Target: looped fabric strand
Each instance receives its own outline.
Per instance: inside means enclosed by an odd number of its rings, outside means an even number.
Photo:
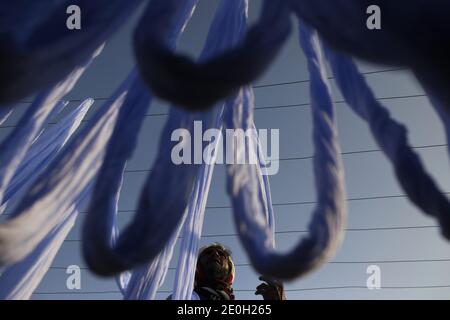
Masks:
[[[114,96],[100,108],[85,127],[77,133],[31,186],[11,214],[11,218],[0,225],[0,260],[2,264],[8,265],[19,261],[31,252],[61,220],[67,210],[79,201],[80,194],[89,190],[100,166],[104,158],[104,146],[109,140],[118,112],[123,106],[130,82],[128,78]]]
[[[0,208],[0,214],[4,212],[7,207],[11,207],[15,201],[20,199],[20,195],[36,180],[38,176],[56,156],[73,134],[79,127],[86,114],[94,103],[94,99],[86,99],[71,113],[52,127],[48,129],[35,139],[33,143],[22,160],[6,190]]]
[[[92,199],[84,230],[84,244],[83,250],[88,265],[96,272],[102,275],[113,275],[136,267],[153,260],[165,246],[179,224],[188,205],[189,198],[200,171],[200,165],[173,164],[172,157],[173,143],[171,137],[174,131],[183,128],[193,133],[195,121],[202,121],[203,131],[216,127],[217,118],[221,113],[222,106],[218,105],[208,112],[198,114],[185,112],[172,107],[165,129],[162,134],[158,157],[141,194],[139,205],[135,218],[116,239],[114,248],[111,244],[111,216],[115,215],[110,211],[112,201],[104,196],[116,194],[112,190],[116,190],[120,169],[133,150],[136,137],[129,132],[120,132],[121,124],[129,131],[136,126],[142,117],[138,114],[126,121],[119,120],[112,144],[108,147],[107,157],[116,161],[105,164],[101,171]],[[242,17],[246,12],[246,2],[239,0],[221,2],[221,8],[228,8],[240,14],[229,16],[229,10],[220,10],[212,27],[201,59],[207,59],[210,55],[220,52],[237,43],[246,21]],[[184,5],[178,8],[184,13],[174,22],[175,30],[181,31],[186,21],[191,15],[196,1],[185,1]],[[224,33],[223,24],[229,25],[230,31]],[[161,190],[160,185],[165,185],[171,192]],[[223,41],[216,41],[219,36]],[[130,122],[136,124],[129,127]]]
[[[342,241],[346,220],[345,192],[342,162],[337,137],[337,132],[331,96],[318,36],[307,28],[303,26],[300,30],[300,40],[308,61],[308,66],[311,77],[310,87],[314,126],[313,140],[315,149],[314,166],[318,204],[315,210],[309,228],[310,235],[298,243],[292,251],[284,255],[276,253],[270,245],[272,236],[268,230],[263,207],[257,195],[258,191],[261,186],[257,181],[259,166],[254,166],[235,164],[227,165],[227,184],[233,207],[236,227],[245,248],[256,270],[260,273],[276,279],[292,279],[315,269],[330,259]],[[230,101],[227,110],[226,122],[227,128],[235,128],[251,129],[253,124],[253,95],[250,88],[244,88],[234,101]],[[235,154],[239,157],[245,157],[245,150],[237,150]]]
[[[0,278],[0,299],[29,299],[36,288],[48,270],[54,258],[75,222],[79,211],[76,206],[80,206],[89,193],[85,192],[76,200],[77,204],[68,209],[63,219],[39,244],[26,258],[8,267],[2,271]],[[26,189],[55,157],[59,151],[66,143],[78,127],[93,103],[92,98],[84,102],[62,120],[42,134],[33,144],[29,150],[24,161],[11,182],[11,191],[7,191],[2,208],[4,210],[14,205]]]
[[[63,28],[55,27],[66,14],[60,10],[68,2],[10,1],[2,5],[0,16],[0,124],[7,120],[13,109],[9,104],[32,94],[37,97],[9,136],[0,145],[0,212],[8,211],[12,214],[0,224],[0,265],[7,267],[0,278],[0,298],[28,299],[43,277],[86,200],[91,199],[83,228],[83,254],[89,267],[99,275],[115,277],[125,299],[153,299],[164,281],[179,235],[183,237],[172,295],[174,299],[191,299],[196,259],[214,164],[175,164],[171,156],[175,146],[180,149],[188,142],[183,130],[182,141],[172,142],[173,133],[185,128],[192,137],[196,121],[202,121],[202,130],[227,128],[257,131],[253,120],[254,100],[250,85],[270,64],[290,34],[290,12],[294,11],[306,24],[300,23],[300,42],[308,63],[313,124],[314,170],[317,205],[312,215],[308,236],[302,239],[285,255],[275,251],[274,221],[269,182],[259,156],[257,164],[245,164],[246,149],[238,145],[235,164],[227,164],[227,186],[240,239],[257,271],[273,279],[288,280],[306,274],[327,262],[335,253],[343,239],[346,217],[344,177],[335,117],[325,63],[330,65],[338,86],[350,108],[367,122],[376,141],[392,163],[397,177],[408,198],[427,214],[437,218],[445,238],[450,239],[450,208],[448,200],[425,170],[418,157],[408,145],[406,128],[391,118],[388,112],[376,99],[351,59],[334,49],[341,49],[359,57],[411,67],[430,97],[449,134],[448,63],[436,48],[436,42],[449,35],[448,24],[441,24],[450,7],[447,1],[431,6],[424,0],[410,2],[379,0],[379,4],[394,11],[402,9],[413,17],[422,10],[434,18],[411,35],[387,13],[383,31],[365,39],[366,31],[355,31],[351,28],[365,16],[365,11],[359,11],[366,0],[356,3],[343,0],[264,0],[260,21],[246,32],[248,0],[221,0],[204,49],[197,63],[175,53],[176,43],[192,15],[198,0],[151,0],[134,33],[134,46],[138,65],[107,101],[99,107],[86,125],[75,132],[93,101],[88,99],[72,114],[47,131],[45,126],[67,106],[63,100],[101,50],[103,41],[131,16],[142,0],[69,1],[83,7],[85,27],[80,33],[69,33]],[[141,192],[135,217],[124,230],[118,230],[116,215],[126,164],[135,149],[140,128],[153,95],[162,97],[174,103],[162,133],[156,160]],[[260,155],[258,138],[249,139],[251,151]],[[24,4],[31,5],[34,10],[21,10]]]
[[[135,47],[137,62],[143,78],[148,84],[155,95],[190,110],[202,110],[210,107],[219,101],[226,98],[240,87],[253,81],[265,71],[279,51],[289,36],[291,28],[288,0],[264,0],[260,21],[248,31],[243,43],[238,47],[210,57],[197,64],[188,58],[174,53],[166,44],[171,34],[168,28],[170,22],[179,13],[179,4],[177,0],[154,0],[149,3],[149,9],[143,16],[135,36]]]
[[[340,0],[291,0],[291,9],[304,21],[317,30],[322,37],[334,48],[352,55],[378,63],[400,66],[405,66],[411,69],[423,87],[431,89],[433,94],[440,100],[447,113],[450,113],[450,92],[447,87],[450,82],[450,62],[448,58],[450,51],[448,47],[442,44],[447,43],[450,32],[450,25],[447,20],[450,13],[450,2],[446,0],[436,0],[432,2],[425,0],[360,0],[356,1]],[[371,30],[366,27],[368,16],[367,9],[376,4],[381,9],[381,29]]]
[[[443,236],[450,241],[450,203],[448,199],[426,171],[419,157],[411,148],[408,142],[406,128],[391,117],[387,109],[380,104],[351,59],[328,49],[327,56],[336,79],[337,84],[347,103],[358,116],[367,121],[374,137],[381,149],[391,161],[398,180],[409,199],[425,213],[437,219],[440,225]]]
[[[69,74],[74,68],[89,61],[92,54],[106,39],[122,25],[136,9],[143,0],[64,0],[62,1],[1,1],[0,26],[0,106],[16,103],[28,96],[54,85]],[[83,28],[75,32],[65,27],[68,16],[66,12],[70,5],[78,5],[82,10]]]
[[[120,113],[118,121],[113,133],[113,138],[106,151],[106,158],[115,160],[110,162],[105,162],[101,168],[89,207],[83,230],[83,253],[87,263],[94,272],[103,275],[113,275],[133,268],[151,261],[161,251],[168,239],[156,241],[157,247],[150,250],[138,247],[145,245],[144,238],[157,234],[166,237],[171,235],[164,233],[149,230],[156,225],[146,219],[159,216],[154,210],[145,211],[139,208],[134,221],[121,233],[116,236],[112,247],[112,233],[114,229],[115,205],[117,195],[122,179],[122,173],[125,167],[127,159],[131,156],[137,142],[138,135],[144,116],[152,97],[145,89],[139,76],[135,70],[133,77],[135,82],[134,91],[130,94],[135,101],[131,103],[129,111],[125,109]],[[184,0],[179,6],[180,14],[179,19],[172,22],[171,26],[174,33],[179,35],[183,30],[186,23],[190,18],[198,1]],[[166,128],[163,134],[161,149],[165,151],[165,162],[170,163],[170,150],[165,150],[165,145],[170,141],[171,131],[177,128],[175,116],[171,114],[168,122],[173,122],[170,128]],[[141,203],[147,200],[147,189],[155,170],[159,172],[159,168],[154,168],[147,181],[141,196]],[[156,199],[160,198],[165,191],[155,188],[159,194]],[[158,180],[161,186],[165,184],[164,180]],[[173,47],[179,37],[174,37]],[[173,226],[177,225],[176,219]]]

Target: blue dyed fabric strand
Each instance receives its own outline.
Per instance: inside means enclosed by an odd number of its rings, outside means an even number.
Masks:
[[[44,238],[24,259],[10,266],[3,271],[0,277],[0,299],[17,300],[25,300],[30,299],[34,291],[38,286],[49,269],[56,255],[67,236],[74,225],[80,211],[79,204],[83,203],[87,198],[90,188],[81,193],[78,199],[74,201],[74,205],[65,211],[60,223],[47,234]]]
[[[447,87],[450,80],[450,63],[448,58],[450,51],[445,44],[450,33],[450,25],[447,20],[450,13],[450,3],[446,0],[436,0],[431,3],[427,0],[417,0],[413,1],[405,0],[360,0],[356,1],[340,0],[290,0],[291,9],[304,21],[313,26],[326,41],[336,49],[358,57],[378,63],[410,67],[423,87],[433,88],[433,93],[442,102],[446,112],[450,114],[450,92]],[[367,10],[377,4],[379,9],[378,16],[381,22],[381,29],[372,30],[367,27],[367,20],[375,13]]]
[[[159,253],[155,259],[146,265],[135,268],[132,272],[124,272],[116,278],[119,287],[124,295],[124,299],[154,299],[157,291],[164,280],[173,251],[182,224],[182,220],[178,225],[176,231],[166,245],[163,251]],[[180,34],[184,29],[195,9],[197,1],[185,1],[179,7],[178,15],[172,23],[171,35],[169,39],[170,46],[174,48]],[[129,140],[125,141],[125,147],[130,147]],[[135,120],[140,121],[139,116]],[[130,148],[129,154],[133,150]],[[128,127],[128,122],[125,123]]]
[[[94,99],[87,99],[61,121],[56,124],[47,130],[35,140],[27,152],[24,158],[18,167],[11,181],[6,189],[3,200],[0,207],[0,214],[4,212],[6,206],[11,206],[11,202],[14,203],[20,196],[36,179],[39,175],[56,156],[57,154],[76,130],[94,102]]]
[[[89,62],[82,66],[75,68],[68,77],[56,85],[40,94],[32,104],[25,114],[18,123],[16,128],[0,146],[1,163],[0,174],[0,203],[1,203],[7,188],[17,169],[28,149],[36,138],[42,133],[44,128],[48,121],[61,111],[68,103],[60,101],[74,86],[78,80],[95,57],[101,52],[101,48],[94,53]]]
[[[177,165],[172,162],[172,146],[171,137],[174,130],[185,129],[193,133],[195,121],[202,121],[203,129],[206,130],[214,127],[220,108],[215,107],[208,113],[187,113],[172,107],[166,126],[162,134],[158,156],[154,166],[144,187],[135,218],[119,237],[115,248],[111,248],[110,244],[105,237],[101,242],[96,238],[97,242],[85,247],[85,253],[90,267],[99,274],[110,275],[129,269],[152,260],[158,255],[172,235],[183,216],[199,170],[199,164],[185,164]],[[225,41],[213,49],[207,46],[201,58],[205,59],[211,55],[227,49],[227,42]],[[92,227],[92,223],[86,223],[86,230],[93,235],[97,234]],[[227,35],[233,39],[240,38],[235,35]],[[147,10],[157,10],[152,5]],[[165,186],[164,190],[160,188],[161,184]],[[188,143],[183,140],[182,144]]]
[[[21,118],[11,134],[4,140],[0,146],[0,157],[1,161],[0,174],[0,203],[2,202],[7,188],[10,182],[26,154],[27,151],[35,140],[43,131],[48,122],[66,106],[67,102],[58,101],[66,92],[52,94],[58,90],[56,87],[55,90],[45,93],[38,97],[34,103],[30,107],[27,113]]]
[[[0,110],[0,125],[3,125],[8,119],[12,113],[13,112],[13,108],[11,107],[5,107],[1,109]]]
[[[194,285],[197,257],[203,225],[206,203],[209,191],[219,144],[223,142],[218,139],[207,148],[212,148],[212,156],[207,163],[203,163],[196,181],[192,195],[187,208],[188,212],[183,231],[183,236],[180,247],[180,254],[173,289],[172,299],[177,300],[191,300]],[[216,50],[234,46],[241,40],[245,32],[248,12],[248,1],[244,0],[222,0],[219,4],[217,11],[216,17],[210,29],[202,58],[202,60],[212,55],[217,54]],[[217,114],[216,122],[213,128],[222,130],[222,117],[223,113],[222,111]],[[223,111],[223,103],[218,107]]]
[[[224,104],[216,102],[228,97],[225,110],[225,128],[256,130],[253,121],[253,94],[250,88],[241,86],[249,83],[264,71],[276,55],[290,32],[289,9],[293,10],[334,46],[364,58],[411,67],[426,89],[449,134],[448,118],[450,102],[446,59],[438,69],[429,58],[446,58],[435,49],[435,38],[425,37],[433,32],[437,39],[450,31],[442,19],[450,8],[446,1],[430,7],[424,0],[419,0],[407,7],[412,16],[428,16],[434,18],[413,37],[388,14],[385,30],[368,36],[364,28],[353,31],[355,24],[362,23],[367,1],[356,3],[338,0],[331,6],[323,0],[265,0],[260,20],[237,47],[243,29],[242,12],[246,11],[247,2],[243,0],[222,0],[200,61],[196,63],[173,52],[176,43],[195,7],[197,0],[154,0],[150,2],[135,32],[134,41],[138,66],[87,126],[58,154],[70,131],[68,127],[58,133],[58,139],[49,144],[43,128],[66,104],[60,101],[71,89],[98,52],[91,54],[138,6],[141,1],[71,1],[82,6],[88,23],[86,32],[69,34],[54,26],[67,18],[60,11],[68,2],[0,1],[0,56],[0,105],[0,122],[4,122],[12,109],[5,106],[44,88],[13,132],[0,147],[0,202],[4,206],[28,188],[27,192],[13,211],[12,218],[0,225],[0,263],[13,265],[7,274],[19,273],[28,284],[22,285],[16,276],[0,293],[6,297],[27,297],[45,271],[76,217],[81,202],[94,190],[83,234],[83,249],[88,265],[100,275],[113,275],[128,270],[134,272],[121,274],[121,289],[129,299],[154,297],[166,274],[177,238],[184,224],[182,249],[174,292],[175,299],[188,299],[192,292],[195,262],[213,166],[196,163],[177,165],[172,162],[172,133],[181,127],[195,133],[195,121],[203,121],[203,130],[219,128]],[[331,257],[342,240],[346,214],[343,175],[333,109],[320,40],[316,32],[304,24],[300,29],[300,41],[307,58],[311,79],[311,97],[314,126],[314,165],[318,203],[309,228],[310,234],[285,256],[274,251],[274,223],[268,179],[260,165],[231,164],[227,166],[228,191],[232,200],[237,229],[252,262],[260,273],[279,279],[291,279],[317,268]],[[327,47],[325,51],[339,87],[350,107],[368,123],[377,142],[393,164],[397,176],[408,197],[427,214],[436,217],[446,238],[450,239],[450,205],[408,144],[405,128],[394,120],[375,98],[351,59]],[[146,84],[159,96],[190,110],[212,108],[207,113],[189,113],[172,108],[161,138],[157,159],[142,191],[135,219],[121,234],[116,233],[116,212],[126,162],[133,152],[146,109],[152,99]],[[236,30],[227,34],[217,28],[221,20],[229,19]],[[401,9],[401,1],[378,0],[393,11]],[[24,5],[33,6],[35,17],[29,20],[31,10],[22,10]],[[52,161],[38,178],[37,166],[46,165]],[[256,138],[251,146],[255,150],[262,148]],[[237,149],[238,159],[244,155],[246,150]],[[35,81],[36,74],[44,75],[41,81]]]
[[[19,1],[0,0],[0,73],[0,106],[17,102],[26,97],[54,85],[69,74],[75,68],[90,60],[92,53],[115,31],[124,23],[143,1],[139,0],[70,0],[48,1],[23,0]],[[77,5],[81,10],[81,16],[82,22],[81,29],[73,31],[66,27],[66,22],[69,17],[67,13],[67,7]],[[40,81],[35,81],[38,75]]]
[[[253,136],[254,140],[254,144],[258,150],[255,151],[257,156],[258,162],[262,170],[257,170],[258,176],[258,180],[260,181],[259,196],[260,202],[263,206],[263,211],[266,215],[267,224],[269,232],[272,235],[271,238],[272,243],[271,244],[272,248],[275,248],[275,219],[272,200],[271,193],[269,177],[269,172],[266,167],[266,162],[264,158],[264,151],[263,146],[259,137],[255,123],[253,126],[253,130],[255,133]],[[279,161],[277,158],[275,161]],[[259,176],[260,173],[263,176]]]
[[[53,229],[31,253],[21,261],[10,266],[3,271],[0,277],[0,299],[29,299],[31,295],[47,272],[49,267],[65,238],[73,225],[79,210],[75,206],[67,210],[63,223]],[[13,191],[7,194],[8,202],[4,203],[2,208],[10,205],[17,201],[20,196],[20,191],[24,189],[35,180],[37,176],[48,164],[72,135],[79,126],[82,120],[93,103],[92,98],[84,102],[72,112],[38,138],[28,152],[16,175],[11,182],[11,185],[15,186]],[[86,192],[76,201],[76,205],[80,205],[86,196]]]
[[[12,217],[0,225],[0,261],[3,265],[17,262],[32,252],[39,243],[47,236],[50,231],[62,223],[64,219],[65,212],[76,204],[81,194],[92,189],[92,184],[104,159],[106,146],[110,138],[120,110],[127,102],[127,95],[133,82],[133,77],[129,76],[116,91],[109,100],[101,106],[88,124],[82,130],[78,131],[76,135],[30,187],[22,199],[12,212]]]
[[[147,29],[137,29],[134,45],[139,68],[142,76],[155,95],[174,103],[181,107],[193,110],[210,108],[214,103],[226,98],[242,85],[251,82],[263,73],[276,56],[287,39],[291,30],[291,25],[289,17],[289,0],[274,1],[270,0],[264,0],[260,19],[256,25],[251,28],[240,46],[223,52],[196,63],[187,57],[175,54],[165,45],[170,37],[165,24],[176,16],[178,0],[154,0],[149,4],[154,10],[149,11],[141,18],[146,21]]]
[[[157,215],[151,210],[143,212],[142,208],[138,208],[135,220],[117,237],[114,249],[111,245],[111,235],[113,228],[113,218],[115,214],[111,209],[111,199],[115,197],[120,179],[120,169],[124,167],[126,161],[131,155],[135,147],[138,133],[147,107],[151,99],[150,95],[143,86],[138,75],[136,79],[139,90],[133,93],[134,98],[138,99],[130,110],[125,110],[121,113],[118,124],[114,132],[113,142],[108,146],[107,159],[115,159],[105,163],[101,170],[95,191],[92,198],[84,226],[83,235],[84,242],[83,251],[87,263],[95,272],[106,275],[113,275],[152,261],[165,245],[166,241],[158,241],[158,250],[147,251],[143,256],[135,254],[135,244],[143,241],[135,239],[144,239],[152,234],[162,234],[161,230],[142,233],[143,229],[152,227],[146,219],[145,215]],[[178,6],[177,19],[170,21],[166,27],[176,34],[181,33],[192,14],[197,2],[193,0],[186,0]],[[172,112],[169,121],[171,130],[166,128],[167,134],[163,135],[161,148],[169,157],[163,163],[170,162],[170,149],[166,150],[165,143],[170,140],[172,131],[177,128],[175,112]],[[166,193],[158,186],[167,184],[165,180],[162,184],[156,184],[159,193]],[[161,170],[157,167],[152,170],[149,178],[155,174]],[[146,28],[148,22],[142,21],[139,28]],[[175,47],[177,37],[173,36],[172,47]],[[177,219],[170,228],[174,228],[179,224]],[[153,11],[154,7],[150,5],[146,10]],[[138,244],[136,251],[142,251]],[[180,184],[181,191],[186,192]],[[149,187],[149,181],[144,189]],[[157,201],[162,197],[158,196]],[[139,229],[139,233],[134,232]],[[170,233],[166,236],[170,237]]]
[[[356,114],[366,121],[377,143],[391,162],[398,180],[409,199],[425,213],[437,219],[440,225],[443,236],[450,240],[450,204],[447,198],[425,169],[419,157],[410,147],[407,136],[407,129],[391,117],[389,111],[381,105],[351,59],[328,48],[327,57],[336,78],[337,84],[347,103]]]
[[[163,216],[165,222],[171,221],[170,229],[175,229],[180,220],[187,205],[187,193],[183,196],[176,196],[181,192],[187,192],[184,190],[192,190],[186,186],[186,183],[193,184],[197,171],[198,165],[188,165],[174,166],[169,156],[171,148],[166,145],[169,140],[173,130],[181,128],[188,128],[192,133],[194,120],[202,120],[205,130],[214,125],[212,121],[216,117],[217,111],[215,110],[209,114],[195,115],[189,114],[176,110],[172,110],[169,120],[161,139],[160,155],[151,176],[155,173],[159,178],[155,180],[150,177],[149,181],[155,186],[160,185],[157,181],[161,180],[166,185],[173,185],[176,189],[171,192],[165,193],[164,196],[155,197],[156,203],[161,202],[161,204],[154,207],[160,209],[151,213],[148,209],[144,211],[146,215],[152,214]],[[157,233],[160,234],[167,229],[159,225],[158,231],[148,231],[144,233],[138,238],[138,233],[131,231],[133,226],[136,230],[141,230],[145,225],[147,229],[153,225],[146,222],[142,222],[143,218],[139,216],[139,211],[135,220],[125,231],[139,242],[145,244],[145,238],[154,237]],[[104,247],[110,245],[105,236],[102,242],[101,254],[94,253],[93,246],[87,244],[92,242],[86,242],[86,246],[85,250],[89,250],[92,252],[90,261],[99,259],[106,253],[107,259],[121,259],[118,252],[112,255],[110,251]],[[240,39],[234,34],[230,34],[224,39],[222,44],[218,44],[214,47],[206,46],[205,50],[202,56],[204,58],[218,51],[226,49],[228,43],[234,43]],[[163,214],[167,209],[174,205],[178,206],[177,202],[181,202],[180,200],[186,201],[184,205],[179,205],[178,209],[169,211],[172,216],[177,212],[181,213],[180,218],[172,220],[167,216],[169,213]],[[101,267],[114,267],[115,262],[103,260]],[[130,256],[133,251],[143,250],[138,246],[138,248],[121,249]],[[94,230],[92,222],[86,224],[87,230]],[[169,174],[169,168],[180,171],[180,174],[174,173]],[[160,169],[164,169],[164,174],[170,177],[164,177],[164,175],[158,174]],[[185,181],[181,183],[170,183],[177,179]],[[210,35],[210,41],[216,41],[216,36]],[[159,247],[166,241],[158,241],[156,245]],[[136,244],[136,240],[127,239],[129,242]],[[170,237],[172,233],[168,232],[166,236]],[[126,265],[120,267],[126,270]],[[93,223],[102,223],[101,220]],[[230,15],[229,12],[224,11],[224,13]],[[183,175],[188,178],[181,179]],[[145,250],[147,257],[149,251]],[[154,192],[159,189],[153,188]],[[148,274],[145,270],[143,274]],[[146,204],[152,202],[143,202]],[[135,254],[135,260],[138,256]],[[97,272],[100,270],[94,268]],[[119,238],[119,246],[120,244],[120,236]],[[161,208],[165,209],[162,212]],[[158,254],[155,249],[152,249]],[[98,210],[95,212],[98,214]],[[93,232],[92,234],[98,234]]]
[[[259,166],[237,165],[227,165],[228,183],[228,192],[231,198],[235,217],[235,223],[244,246],[254,266],[259,273],[278,279],[293,279],[317,268],[330,259],[337,249],[342,240],[346,221],[346,209],[343,170],[331,97],[320,45],[317,34],[303,26],[300,30],[302,47],[308,60],[308,66],[311,76],[310,90],[314,125],[313,143],[315,148],[314,167],[318,203],[309,226],[310,235],[298,243],[292,251],[285,255],[277,254],[271,245],[272,241],[263,207],[256,193],[260,187],[257,181]],[[227,128],[251,128],[253,124],[252,114],[253,110],[253,96],[250,88],[246,88],[228,105],[226,120]],[[237,150],[237,156],[241,157],[246,155],[243,150]]]

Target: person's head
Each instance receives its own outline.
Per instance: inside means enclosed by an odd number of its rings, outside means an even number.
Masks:
[[[196,281],[199,284],[225,283],[229,286],[231,286],[233,282],[235,273],[235,268],[231,256],[231,251],[221,244],[219,243],[214,243],[204,247],[200,250],[197,262]]]

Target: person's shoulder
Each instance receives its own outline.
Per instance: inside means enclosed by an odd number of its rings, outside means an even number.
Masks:
[[[200,300],[230,300],[230,296],[225,292],[221,290],[215,290],[211,288],[207,287],[196,287],[194,292],[198,293],[199,299]]]
[[[193,291],[192,295],[191,300],[201,300],[198,294],[194,291]],[[167,300],[172,300],[172,295],[173,294],[169,295],[166,299]]]

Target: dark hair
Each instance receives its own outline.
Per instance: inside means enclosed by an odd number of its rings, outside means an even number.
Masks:
[[[214,242],[214,243],[204,246],[199,250],[199,256],[207,249],[213,248],[217,248],[223,251],[230,257],[232,256],[232,251],[228,248],[222,244],[218,242]]]
[[[222,251],[227,255],[227,259],[230,267],[229,274],[226,280],[227,286],[231,287],[235,277],[235,272],[236,272],[234,263],[232,259],[232,251],[222,244],[217,242],[213,243],[203,247],[199,250],[199,254],[198,257],[200,257],[204,251],[213,248],[218,249]],[[198,273],[197,272],[196,275],[196,279],[198,275]]]

